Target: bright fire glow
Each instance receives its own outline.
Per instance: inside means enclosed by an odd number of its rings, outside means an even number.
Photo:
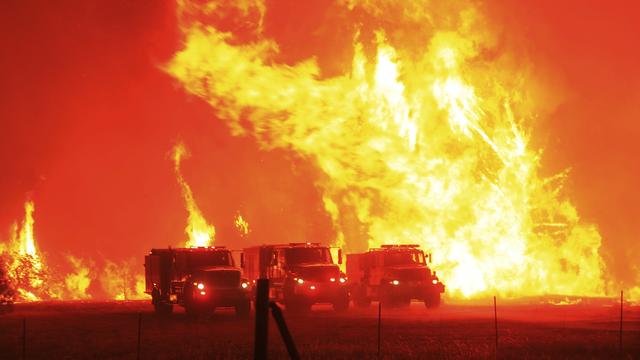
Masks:
[[[482,296],[497,293],[503,296],[551,294],[603,295],[603,262],[599,253],[601,238],[595,226],[581,221],[576,209],[561,191],[566,172],[549,178],[540,175],[540,150],[530,147],[528,130],[533,125],[535,109],[519,66],[509,62],[509,57],[485,57],[496,45],[485,18],[475,6],[457,2],[429,11],[429,5],[421,2],[397,2],[407,6],[400,19],[380,21],[410,28],[406,33],[393,31],[393,42],[387,36],[393,29],[374,29],[375,45],[361,42],[362,33],[354,34],[354,54],[350,72],[326,79],[313,58],[290,66],[273,60],[279,46],[261,33],[262,21],[255,23],[256,40],[241,43],[232,34],[218,30],[215,23],[202,23],[196,19],[208,9],[232,5],[216,1],[202,7],[184,0],[179,8],[186,44],[165,68],[190,92],[206,100],[229,125],[234,135],[252,134],[264,149],[287,148],[313,160],[325,176],[316,182],[322,190],[325,208],[333,220],[337,245],[350,252],[392,243],[420,243],[424,249],[434,252],[434,266],[452,297]],[[352,1],[343,1],[346,13],[357,10],[374,18],[391,16],[396,8],[388,1]],[[244,2],[242,14],[264,14],[264,3]],[[429,24],[418,45],[414,40],[420,24]],[[367,55],[366,46],[374,46],[375,57]]]
[[[190,187],[184,178],[181,172],[180,165],[182,159],[188,156],[187,150],[183,144],[179,142],[173,149],[173,153],[174,167],[177,180],[182,190],[186,208],[189,214],[188,221],[185,231],[189,238],[186,244],[187,247],[196,246],[212,246],[215,239],[215,227],[207,223],[194,199],[192,191]]]

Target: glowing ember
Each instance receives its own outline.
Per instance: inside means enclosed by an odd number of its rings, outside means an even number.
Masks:
[[[206,100],[230,126],[235,135],[252,134],[263,148],[287,148],[313,160],[325,176],[317,182],[323,191],[324,206],[333,219],[337,244],[352,252],[383,244],[417,242],[434,253],[434,266],[448,287],[449,295],[466,297],[497,293],[506,296],[549,294],[601,295],[604,291],[599,233],[593,225],[581,222],[575,207],[561,193],[565,173],[549,178],[540,176],[540,151],[529,146],[529,132],[535,108],[519,65],[509,62],[509,56],[483,56],[498,50],[486,20],[475,6],[457,2],[442,6],[413,2],[343,1],[345,16],[358,12],[360,21],[374,19],[380,28],[354,32],[354,55],[350,71],[340,76],[320,78],[321,71],[313,58],[292,66],[277,63],[278,44],[262,35],[263,2],[243,2],[238,14],[255,23],[255,39],[244,43],[229,33],[216,29],[216,23],[199,23],[200,15],[213,20],[213,10],[232,5],[220,1],[202,5],[182,0],[179,8],[186,44],[166,68],[190,92]],[[208,226],[198,211],[190,191],[179,172],[179,160],[185,149],[176,146],[176,170],[190,214],[189,234],[192,242],[208,233]],[[377,39],[373,44],[362,39]],[[391,22],[395,28],[383,28]]]
[[[191,189],[182,175],[180,168],[180,164],[182,159],[188,156],[187,150],[183,144],[179,143],[173,148],[173,158],[177,180],[182,189],[186,209],[189,213],[187,226],[185,230],[189,238],[185,246],[212,246],[215,239],[215,227],[207,223],[195,201]]]

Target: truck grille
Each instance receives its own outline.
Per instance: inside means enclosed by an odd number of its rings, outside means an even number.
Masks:
[[[171,293],[176,294],[182,294],[184,289],[184,283],[182,282],[172,282],[171,285]]]
[[[404,281],[418,282],[425,281],[428,277],[428,272],[427,268],[411,268],[407,269],[398,269],[394,271],[395,277]]]
[[[220,270],[216,271],[210,272],[206,275],[207,283],[214,287],[223,288],[234,288],[240,285],[240,271],[230,271]]]

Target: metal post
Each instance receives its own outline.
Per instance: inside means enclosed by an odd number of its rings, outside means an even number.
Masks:
[[[142,313],[139,313],[138,320],[138,327],[137,346],[137,354],[136,359],[139,360],[140,360],[141,346],[141,333],[142,317]]]
[[[273,316],[275,320],[284,343],[286,347],[290,357],[293,360],[299,360],[300,357],[292,337],[289,331],[284,318],[282,311],[278,305],[274,302],[270,302],[269,305],[271,309]]]
[[[496,296],[493,296],[494,310],[494,315],[495,335],[495,351],[497,355],[498,349],[498,328],[497,313],[497,309]]]
[[[23,318],[23,323],[22,346],[22,359],[25,360],[26,360],[26,318]]]
[[[263,278],[256,281],[257,289],[256,288],[255,309],[255,323],[254,356],[254,360],[266,360],[267,356],[268,330],[268,319],[269,297],[269,280]]]
[[[622,352],[622,346],[623,326],[623,290],[621,290],[620,301],[620,319],[619,338],[619,348],[621,354]]]
[[[380,359],[381,357],[381,307],[382,303],[383,302],[379,301],[378,305],[378,326],[377,333],[378,337],[377,350],[377,358]]]

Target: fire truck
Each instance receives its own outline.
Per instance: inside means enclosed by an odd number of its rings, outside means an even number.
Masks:
[[[351,295],[357,307],[368,307],[372,300],[377,300],[389,306],[408,306],[412,299],[422,300],[427,308],[434,308],[440,306],[440,298],[445,288],[436,275],[429,267],[426,260],[431,261],[431,254],[427,255],[419,249],[419,245],[383,245],[379,248],[370,249],[367,253],[347,254],[346,266],[351,286]]]
[[[249,280],[254,281],[260,278],[266,278],[270,280],[270,298],[283,304],[288,311],[300,312],[309,311],[312,305],[318,303],[331,303],[336,311],[343,311],[349,308],[349,295],[346,276],[333,261],[330,248],[316,243],[290,243],[288,244],[256,246],[244,249],[241,259],[244,271]],[[342,264],[342,255],[339,249],[338,254],[338,264]]]
[[[250,312],[251,287],[249,281],[241,277],[241,269],[236,267],[231,251],[223,247],[195,247],[193,248],[180,248],[152,249],[149,254],[145,256],[145,267],[146,293],[152,295],[152,300],[156,313],[164,314],[173,312],[173,304],[183,306],[188,314],[199,314],[213,311],[218,307],[234,307],[237,315],[246,317]]]

